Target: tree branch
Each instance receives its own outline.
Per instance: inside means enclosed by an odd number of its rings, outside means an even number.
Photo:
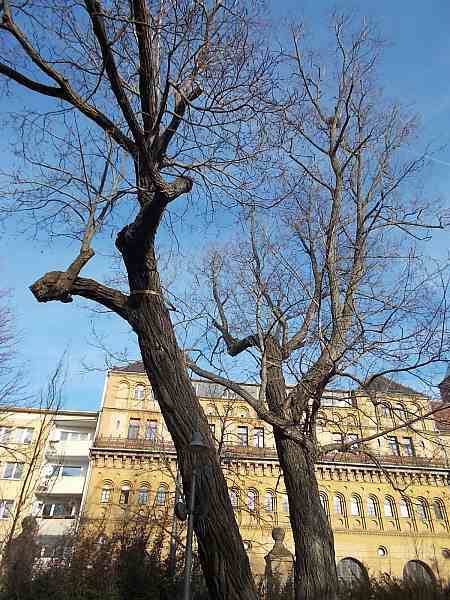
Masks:
[[[110,44],[108,40],[102,14],[102,8],[100,0],[85,0],[86,9],[91,19],[93,30],[99,44],[106,72],[114,94],[136,142],[139,144],[142,140],[142,131],[125,92],[121,80]]]

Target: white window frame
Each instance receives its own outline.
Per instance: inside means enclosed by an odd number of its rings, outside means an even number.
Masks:
[[[145,398],[146,393],[145,386],[144,384],[139,383],[135,385],[133,395],[134,400],[139,401],[143,401]]]
[[[0,519],[7,519],[11,517],[14,506],[14,500],[5,499],[1,499],[3,500],[0,500]]]
[[[3,473],[3,479],[14,480],[20,480],[22,477],[24,463],[16,462],[9,462],[9,461],[5,463]],[[14,465],[13,470],[11,476],[6,476],[6,472],[8,467],[8,465]],[[17,475],[17,471],[21,471],[19,477],[15,476]]]
[[[32,443],[33,436],[34,432],[34,428],[28,427],[17,427],[14,432],[14,442],[20,444],[24,444],[28,445]]]
[[[100,502],[102,504],[106,504],[111,502],[113,489],[110,487],[106,487],[106,486],[101,489]]]

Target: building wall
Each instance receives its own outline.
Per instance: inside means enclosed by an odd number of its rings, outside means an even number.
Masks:
[[[431,416],[379,439],[368,440],[365,447],[379,464],[362,452],[327,453],[317,465],[318,482],[334,532],[337,560],[351,557],[363,562],[370,574],[389,573],[400,577],[407,560],[421,560],[431,567],[437,576],[446,578],[450,575],[448,465],[434,422]],[[86,522],[97,522],[109,530],[125,517],[131,519],[144,512],[169,517],[174,496],[176,463],[174,450],[144,373],[111,371],[108,375],[95,443],[91,451],[91,474],[86,493],[84,516]],[[293,552],[285,489],[276,458],[271,427],[257,419],[251,408],[217,387],[197,381],[196,388],[215,436],[240,528],[256,575],[262,575],[265,567],[264,557],[273,547],[272,528],[279,525],[287,530],[285,544]],[[363,395],[343,392],[329,392],[321,412],[319,435],[322,443],[331,443],[340,439],[352,440],[351,436],[370,437],[382,429],[391,428],[425,414],[429,408],[428,399],[417,394],[393,393],[378,394],[371,400]],[[247,387],[256,394],[257,388]]]
[[[53,411],[28,408],[12,408],[3,412],[0,422],[0,435],[1,439],[0,452],[0,545],[7,541],[11,534],[18,535],[21,530],[21,520],[31,514],[37,518],[39,526],[39,537],[60,536],[78,518],[78,512],[74,511],[73,519],[67,519],[65,515],[43,518],[44,508],[50,504],[60,503],[65,500],[79,507],[83,491],[83,485],[88,472],[89,448],[93,435],[97,418],[97,413],[66,411]],[[50,476],[49,468],[77,464],[84,465],[83,477],[62,477],[62,473]],[[60,433],[64,431],[73,432],[79,427],[81,420],[81,431],[91,431],[89,444],[69,440],[60,440]],[[21,467],[11,467],[11,463],[18,463]]]

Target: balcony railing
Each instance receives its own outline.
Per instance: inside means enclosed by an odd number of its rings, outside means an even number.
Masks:
[[[95,440],[93,447],[96,448],[107,448],[137,450],[143,450],[163,452],[175,452],[175,447],[172,442],[159,439],[155,440],[140,438],[130,438],[107,436],[98,436]]]
[[[403,456],[370,453],[370,455],[362,452],[333,452],[320,457],[318,464],[345,463],[375,465],[379,463],[383,465],[413,467],[423,467],[448,468],[448,462],[444,459],[432,458],[417,456]],[[137,450],[144,450],[156,452],[175,452],[175,447],[172,442],[163,440],[152,440],[139,438],[131,439],[120,437],[100,436],[95,439],[94,448],[103,448]],[[257,460],[266,459],[277,459],[276,448],[244,446],[224,444],[222,448],[221,457],[223,461],[244,458]]]

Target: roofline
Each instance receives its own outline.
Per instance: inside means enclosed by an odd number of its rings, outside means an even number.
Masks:
[[[97,418],[100,412],[96,411],[87,411],[65,410],[56,410],[42,409],[30,407],[21,407],[14,406],[10,407],[6,407],[1,411],[5,414],[10,413],[23,413],[42,414],[46,414],[58,416],[83,416]]]
[[[400,396],[402,397],[407,396],[412,396],[427,399],[431,399],[430,397],[420,392],[414,391],[409,392],[377,391],[376,390],[375,395]],[[361,388],[356,389],[346,388],[333,388],[326,390],[327,392],[353,393],[364,396],[369,395]],[[146,372],[129,370],[125,371],[118,368],[108,369],[107,373],[115,373],[124,375],[129,374],[138,374],[147,377]],[[199,379],[191,378],[192,383],[210,383],[213,385],[220,385],[225,388],[224,384],[217,383],[207,379]],[[232,382],[237,385],[257,387],[260,387],[261,384],[249,382],[239,382]],[[287,387],[294,387],[294,384],[287,384]]]

